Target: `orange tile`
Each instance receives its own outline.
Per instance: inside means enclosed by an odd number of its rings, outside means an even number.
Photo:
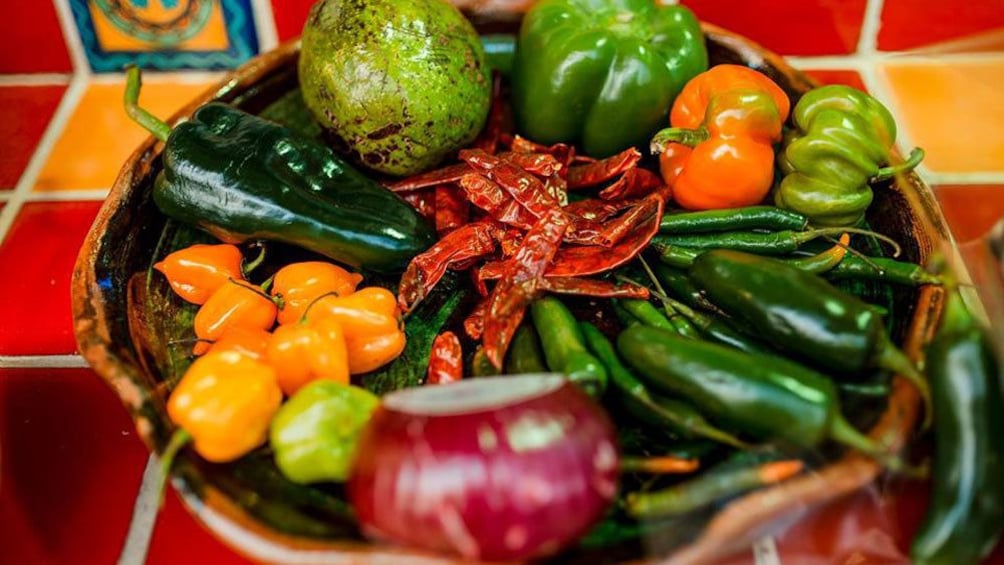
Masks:
[[[51,152],[35,186],[35,191],[46,191],[108,188],[114,181],[123,163],[144,138],[149,134],[128,118],[124,111],[122,102],[124,83],[106,84],[90,84]],[[167,118],[209,87],[211,83],[160,83],[147,81],[143,87],[140,100],[142,105],[156,115]]]
[[[927,151],[926,166],[936,172],[1004,171],[1004,129],[998,126],[1004,122],[1004,57],[989,59],[933,63],[902,60],[889,62],[881,67],[890,85],[891,101],[900,120],[900,126],[915,145],[922,147]]]
[[[935,193],[945,218],[957,242],[961,244],[977,239],[985,235],[998,220],[1004,217],[1004,185],[940,185],[935,188]]]

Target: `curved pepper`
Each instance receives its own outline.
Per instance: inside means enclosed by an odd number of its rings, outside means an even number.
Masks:
[[[268,363],[275,368],[277,380],[280,387],[286,395],[293,395],[303,386],[315,380],[323,379],[345,384],[349,382],[349,372],[347,346],[343,328],[334,318],[327,317],[308,322],[280,325],[274,332],[267,349]]]
[[[391,361],[401,354],[406,342],[402,320],[396,297],[391,291],[380,287],[368,287],[346,296],[321,296],[310,306],[305,315],[308,323],[324,318],[331,318],[338,322],[344,330],[348,356],[350,374],[360,374],[372,371]]]
[[[274,276],[271,294],[277,298],[281,298],[281,307],[278,313],[278,323],[283,324],[295,322],[301,318],[309,305],[316,299],[325,294],[332,293],[343,296],[353,293],[363,277],[357,273],[352,273],[336,265],[320,261],[310,261],[290,264],[283,267]]]
[[[872,96],[848,86],[830,85],[811,90],[803,96],[795,107],[793,117],[797,129],[785,135],[784,146],[778,155],[778,166],[785,175],[774,195],[776,206],[804,214],[816,226],[850,226],[860,222],[874,197],[869,182],[885,179],[915,167],[923,157],[923,152],[916,148],[908,161],[899,166],[880,168],[890,160],[890,150],[896,138],[896,124],[890,112]]]
[[[766,75],[746,67],[735,65],[717,65],[689,81],[674,103],[670,118],[672,127],[661,131],[652,138],[651,151],[660,154],[660,167],[664,181],[672,187],[673,197],[683,208],[699,210],[743,207],[761,202],[769,193],[774,177],[774,143],[781,140],[782,125],[790,110],[790,103],[784,91]]]
[[[200,308],[194,318],[194,331],[200,341],[196,346],[194,351],[196,355],[202,354],[209,349],[209,343],[219,339],[228,329],[236,327],[258,328],[264,330],[270,330],[275,322],[277,310],[276,305],[261,288],[245,281],[231,280],[219,288]]]
[[[266,360],[268,345],[271,341],[272,333],[260,327],[239,326],[228,327],[212,344],[206,353],[215,353],[227,351],[234,351],[257,360]]]
[[[236,246],[229,244],[195,244],[168,254],[162,261],[156,263],[152,266],[164,275],[174,292],[186,301],[199,305],[204,304],[213,293],[230,279],[243,279],[242,265],[243,259],[241,252]]]
[[[698,19],[684,6],[660,6],[651,0],[545,0],[533,6],[523,19],[513,69],[513,111],[519,130],[528,137],[544,144],[559,142],[579,144],[587,155],[605,157],[644,143],[666,118],[670,105],[687,81],[707,68],[707,52]]]
[[[274,370],[266,364],[235,352],[231,351],[206,355],[192,364],[170,396],[167,407],[171,420],[191,436],[195,450],[205,459],[212,462],[227,462],[242,456],[263,443],[267,436],[269,425],[282,400],[282,392],[277,385]]]

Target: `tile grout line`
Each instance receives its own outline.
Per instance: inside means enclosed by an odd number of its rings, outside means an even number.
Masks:
[[[157,519],[160,505],[161,472],[158,458],[151,454],[148,458],[134,504],[133,512],[128,529],[118,561],[118,565],[139,565],[146,561]]]
[[[864,13],[856,52],[858,55],[873,56],[877,54],[877,48],[878,36],[881,25],[881,17],[883,9],[884,0],[867,0]]]
[[[74,76],[74,73],[13,73],[9,74],[0,74],[0,86],[4,87],[27,86],[52,86],[65,85],[69,84]]]
[[[28,194],[25,201],[30,202],[54,202],[77,201],[103,201],[111,191],[108,187],[103,189],[83,189],[61,190],[53,190],[33,191]]]
[[[75,22],[75,17],[69,4],[69,0],[51,0],[56,10],[62,32],[63,38],[67,45],[76,75],[84,74],[88,75],[92,74],[89,62]]]
[[[52,150],[62,133],[69,119],[77,107],[88,85],[88,74],[77,74],[73,79],[65,92],[61,101],[48,124],[15,188],[10,195],[6,205],[0,212],[0,244],[4,240],[22,204],[26,201]]]
[[[279,44],[276,24],[270,0],[251,0],[252,8],[254,16],[255,26],[258,33],[259,53],[273,49]]]
[[[4,369],[25,368],[89,368],[89,364],[78,354],[70,354],[66,355],[29,355],[7,356],[0,356],[0,368]]]

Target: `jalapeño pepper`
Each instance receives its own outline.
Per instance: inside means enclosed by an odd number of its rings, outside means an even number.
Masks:
[[[133,66],[129,69],[125,100],[128,115],[166,144],[163,151],[164,170],[156,177],[153,200],[165,215],[202,228],[225,242],[235,243],[249,239],[274,240],[297,245],[353,266],[382,271],[402,270],[411,258],[432,244],[435,233],[406,201],[344,163],[327,147],[281,126],[222,103],[207,103],[174,129],[137,106],[140,86],[140,71]]]

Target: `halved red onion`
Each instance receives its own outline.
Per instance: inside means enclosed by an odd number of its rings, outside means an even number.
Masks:
[[[559,375],[539,374],[473,379],[439,386],[407,389],[386,395],[363,433],[348,486],[349,496],[365,533],[374,538],[427,549],[452,552],[471,560],[510,560],[534,558],[555,553],[583,535],[600,518],[617,493],[619,458],[614,429],[604,411],[577,387]]]

